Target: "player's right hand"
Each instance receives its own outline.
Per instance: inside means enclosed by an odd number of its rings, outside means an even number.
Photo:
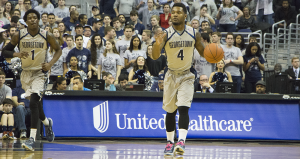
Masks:
[[[155,44],[159,45],[163,43],[164,39],[167,34],[165,32],[161,32],[163,33],[159,33],[155,38],[155,42],[156,40]]]
[[[17,57],[25,59],[29,56],[29,53],[24,51],[23,51],[19,53],[17,53]]]

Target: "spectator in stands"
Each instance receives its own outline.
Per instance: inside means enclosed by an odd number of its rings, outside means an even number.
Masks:
[[[169,27],[173,26],[172,25],[172,22],[170,17],[168,23],[169,23]]]
[[[121,72],[121,69],[122,65],[120,56],[115,46],[115,42],[111,39],[107,41],[106,42],[106,47],[104,53],[100,55],[97,62],[98,66],[98,79],[100,79],[102,71],[109,72],[111,73],[114,79],[118,79],[119,76]]]
[[[104,42],[104,46],[106,46],[106,41],[109,40],[114,39],[114,37],[116,33],[115,34],[115,29],[113,27],[109,26],[107,26],[104,31],[105,36],[103,38]]]
[[[83,26],[87,25],[87,23],[88,19],[86,14],[80,14],[78,20],[79,18],[79,24],[81,24]]]
[[[136,34],[140,34],[140,36],[143,32],[144,29],[145,31],[145,26],[142,24],[138,23],[138,12],[134,10],[130,12],[130,18],[131,20],[134,24],[135,32]]]
[[[200,56],[199,52],[195,49],[194,50],[194,67],[197,72],[197,78],[201,77],[199,76],[203,74],[204,74],[208,76],[210,75],[213,70],[214,72],[214,64],[209,63],[205,58]],[[201,41],[204,47],[206,47],[210,42],[210,36],[206,33],[201,33]]]
[[[212,72],[209,77],[209,84],[212,85],[214,86],[212,87],[216,87],[216,83],[219,82],[234,82],[232,81],[232,77],[230,73],[231,72],[226,72],[225,69],[225,64],[224,60],[219,61],[216,65],[215,72]]]
[[[123,39],[118,41],[117,40],[116,47],[116,48],[120,55],[120,59],[122,59],[121,61],[121,65],[124,66],[124,58],[125,52],[128,48],[130,46],[130,42],[132,37],[133,31],[134,33],[134,28],[128,25],[124,28],[124,35],[125,35]]]
[[[17,27],[17,24],[19,20],[19,17],[15,16],[14,15],[11,19],[11,23],[9,24],[4,25],[2,28],[5,29],[9,29],[11,27]]]
[[[24,10],[25,12],[24,1],[22,0],[18,0],[18,4],[16,4],[15,9],[15,10],[19,10],[21,14],[19,14],[23,16],[20,17],[24,18],[23,17],[25,13]]]
[[[1,113],[1,121],[3,133],[2,139],[12,139],[13,141],[14,137],[13,131],[14,125],[14,118],[15,114],[14,114],[12,109],[14,104],[12,100],[8,98],[7,98],[2,102],[3,106],[3,109]]]
[[[151,30],[152,26],[151,25],[150,19],[151,21],[153,16],[153,15],[157,15],[159,17],[159,12],[155,9],[154,8],[154,0],[148,0],[147,5],[148,7],[147,8],[143,8],[143,9],[139,11],[139,14],[143,16],[142,20],[143,24],[144,25],[146,29]],[[157,22],[158,24],[159,20],[158,18]],[[150,18],[151,16],[151,19]]]
[[[124,65],[127,70],[127,72],[130,72],[133,67],[137,57],[142,56],[146,59],[147,57],[146,52],[142,50],[141,49],[141,41],[139,37],[137,36],[133,36],[130,43],[129,49],[125,51],[124,60]]]
[[[199,31],[200,30],[200,26],[199,21],[200,20],[194,19],[191,21],[191,25],[195,30]]]
[[[29,100],[25,98],[22,94],[26,93],[25,92],[22,88],[22,84],[21,84],[20,80],[16,80],[16,89],[15,87],[12,91],[12,99],[14,103],[14,106],[16,106],[15,117],[16,122],[15,120],[16,125],[15,126],[20,132],[20,138],[23,139],[27,137],[26,132],[27,128],[26,127],[26,119],[30,119],[29,118],[31,114],[29,106]]]
[[[151,35],[151,31],[149,30],[144,30],[142,34],[142,39],[143,43],[142,41],[142,47],[141,45],[142,49],[142,50],[147,51],[148,46],[152,44]]]
[[[243,16],[243,13],[238,7],[234,6],[232,0],[224,0],[223,3],[224,4],[220,6],[217,16],[217,19],[220,20],[219,23],[219,31],[222,32],[235,32],[236,30],[235,22],[242,16]],[[235,15],[235,14],[237,14],[236,18]]]
[[[257,82],[256,85],[256,93],[259,94],[267,94],[265,93],[266,89],[266,83],[263,81],[261,80]]]
[[[155,26],[152,31],[153,32],[153,36],[151,40],[154,42],[155,42],[156,35],[157,36],[159,36],[163,31],[161,27],[159,26]]]
[[[215,20],[210,15],[207,11],[208,11],[207,5],[205,4],[203,5],[202,5],[200,10],[200,14],[195,16],[192,20],[196,19],[197,20],[199,21],[199,24],[202,24],[203,21],[207,21],[209,24],[213,25],[215,24]]]
[[[98,33],[99,30],[102,25],[102,20],[98,19],[94,19],[92,27],[91,35],[95,35],[93,34]]]
[[[92,91],[90,89],[86,88],[83,86],[83,82],[82,78],[78,77],[76,77],[75,79],[74,77],[73,84],[73,90],[89,91]]]
[[[40,28],[45,29],[45,28],[48,24],[48,13],[44,13],[41,15],[41,19],[39,23]]]
[[[75,27],[75,31],[74,29],[75,34],[73,35],[83,35],[83,26],[81,24],[77,24]],[[89,39],[86,40],[86,42],[84,37],[83,41],[84,39],[83,43],[86,43],[86,45]]]
[[[93,25],[93,22],[95,18],[96,20],[96,15],[100,14],[99,13],[99,8],[97,6],[93,6],[92,9],[92,14],[93,16],[89,18],[87,24],[91,26]]]
[[[3,69],[1,69],[0,72],[0,103],[3,103],[4,99],[7,98],[11,98],[12,96],[12,89],[8,86],[5,84],[4,85],[6,76]]]
[[[17,24],[17,30],[21,30],[22,29],[27,28],[27,25],[23,19],[19,19],[19,22]]]
[[[67,86],[66,78],[64,77],[58,77],[56,81],[55,81],[53,85],[52,90],[66,90]]]
[[[245,73],[245,79],[244,83],[245,85],[246,93],[250,93],[255,92],[255,88],[256,82],[257,82],[262,79],[261,70],[264,71],[264,65],[265,61],[262,55],[261,54],[261,50],[260,46],[256,43],[250,43],[247,47],[245,55],[243,57],[244,60],[243,69]]]
[[[136,5],[136,1],[134,0],[116,0],[114,4],[114,7],[113,7],[115,11],[117,17],[118,16],[120,15],[118,14],[123,14],[125,17],[126,21],[129,21],[130,19],[130,13],[134,8],[135,10]]]
[[[260,0],[258,2],[257,0],[256,8],[256,12],[255,12],[257,16],[256,20],[258,21],[256,22],[263,22],[263,21],[272,25],[273,23],[272,14],[274,13],[272,7],[273,7],[272,2],[274,0],[263,0],[265,1]]]
[[[229,32],[226,36],[226,45],[221,45],[223,49],[224,53],[224,61],[226,65],[225,66],[225,71],[230,73],[232,77],[233,82],[236,82],[237,84],[237,93],[240,93],[241,87],[242,78],[240,69],[240,65],[244,64],[242,54],[240,49],[234,46],[233,47],[234,37],[233,33]]]
[[[148,74],[150,77],[150,72],[148,71],[146,59],[142,56],[138,56],[136,60],[133,68],[130,72],[129,75],[129,82],[135,82],[139,84],[145,84],[145,74]]]
[[[77,9],[75,5],[71,5],[69,8],[69,12],[68,16],[62,19],[62,22],[65,22],[70,21],[70,13],[73,11],[77,10]]]
[[[70,35],[72,30],[78,23],[77,20],[78,20],[79,14],[77,10],[73,11],[71,11],[70,16],[70,20],[66,22],[65,21],[66,30]]]
[[[126,20],[124,15],[122,14],[121,13],[118,17],[121,24],[121,28],[124,30],[126,24]]]
[[[199,93],[213,93],[214,91],[214,90],[211,86],[208,81],[208,76],[204,74],[205,75],[200,75],[199,82],[199,84],[196,84],[195,87],[195,91]]]
[[[40,15],[44,13],[49,13],[47,14],[52,13],[54,13],[54,6],[50,3],[48,3],[48,0],[42,0],[42,4],[41,4],[33,9],[37,10],[40,14]]]
[[[59,22],[58,24],[58,28],[61,35],[62,35],[66,32],[66,28],[64,23],[63,22]]]
[[[30,9],[32,9],[31,5],[31,3],[32,5],[31,0],[24,0],[24,9],[22,14],[21,17],[23,17],[25,13],[26,12]]]
[[[17,17],[21,18],[21,11],[17,9],[14,9],[13,14],[13,16],[17,16]]]
[[[259,1],[254,0],[248,1],[250,0],[241,0],[242,2],[242,7],[248,7],[249,9],[249,14],[255,18],[256,21],[256,10],[257,2]]]
[[[48,26],[52,28],[53,30],[53,28],[57,28],[58,27],[56,23],[55,15],[53,13],[49,13],[47,17],[48,19]]]
[[[164,29],[159,26],[159,22],[160,20],[159,16],[155,15],[154,14],[151,18],[151,24],[152,28],[151,29],[154,33],[154,28],[157,27],[161,28],[163,32]]]
[[[103,20],[104,18],[103,22],[104,20],[104,25],[101,27],[100,28],[98,32],[99,35],[100,33],[100,36],[104,37],[105,35],[104,31],[105,33],[104,29],[105,30],[106,27],[110,26],[111,20],[110,16],[108,15],[104,15],[104,16]]]
[[[14,11],[12,3],[8,1],[5,3],[4,16],[4,17],[8,19],[9,20],[11,20],[11,18],[13,15],[13,9]]]
[[[66,7],[65,6],[65,0],[58,0],[58,7],[54,9],[54,12],[55,18],[57,22],[61,22],[63,18],[64,18],[68,17],[69,13],[69,9]]]
[[[124,32],[121,28],[121,24],[118,17],[115,17],[112,22],[113,22],[113,26],[115,30],[117,38],[117,39],[121,38],[124,34]]]
[[[244,51],[246,49],[244,37],[240,34],[239,34],[235,36],[234,45],[235,47],[240,48],[241,51]]]
[[[78,59],[79,68],[85,72],[87,75],[88,73],[88,77],[91,78],[91,71],[89,66],[91,61],[91,54],[89,50],[85,48],[83,48],[83,36],[81,35],[76,35],[75,38],[76,47],[71,50],[70,51],[66,59],[66,62],[69,63],[70,63],[70,59],[72,56],[76,56]]]
[[[2,7],[0,7],[0,25],[1,29],[4,25],[10,24],[10,21],[6,18],[5,18],[3,14],[4,14],[4,8]]]
[[[62,34],[60,33],[58,28],[53,28],[52,32],[53,30],[53,34],[55,38],[59,44],[62,50],[63,49],[66,47],[67,47],[67,43],[63,41]]]
[[[48,31],[49,32],[53,32],[51,28],[51,26],[50,28],[47,24],[44,30]]]
[[[110,16],[111,18],[115,18],[116,17],[116,13],[114,9],[115,0],[111,0],[107,1],[100,1],[100,4],[96,6],[100,6],[100,14],[106,14]],[[124,6],[119,5],[122,7]]]
[[[67,47],[63,48],[62,51],[62,55],[60,56],[63,56],[63,62],[64,66],[63,64],[64,68],[64,74],[66,74],[66,72],[68,69],[67,63],[66,62],[66,58],[70,50],[74,48],[74,43],[73,36],[69,35],[67,35],[66,38]]]
[[[86,73],[82,70],[80,68],[78,62],[79,64],[79,61],[77,57],[75,56],[71,56],[69,66],[68,72],[66,72],[65,76],[67,79],[67,84],[70,83],[71,78],[72,78],[77,74],[79,74],[82,80],[88,79],[87,78],[87,77]]]
[[[158,59],[154,60],[153,61],[152,50],[152,45],[149,45],[147,48],[147,57],[146,61],[147,63],[147,67],[150,73],[153,77],[158,77],[159,73],[165,69],[167,63],[166,58],[164,55],[161,55]]]
[[[86,26],[83,26],[83,33],[84,37],[89,38],[91,37],[91,33],[92,27],[88,25],[84,25]],[[84,47],[88,46],[87,45],[86,43]]]
[[[110,91],[116,91],[116,88],[114,84],[115,79],[114,78],[111,73],[107,72],[106,73],[105,86],[105,90]]]
[[[4,42],[7,38],[8,40],[6,29],[0,28],[0,47],[2,51],[3,44],[4,46]]]
[[[92,75],[91,79],[97,79],[98,68],[97,61],[103,53],[104,53],[105,49],[102,38],[101,37],[99,34],[94,34],[91,39],[91,45],[89,49],[90,49],[91,53],[91,65]]]
[[[167,3],[163,5],[163,12],[165,13],[161,14],[160,15],[160,19],[159,24],[162,28],[167,29],[169,26],[169,22],[168,24],[170,17],[171,19],[170,7],[171,6]]]
[[[18,29],[14,26],[12,26],[9,28],[8,37],[9,35],[8,39],[11,39],[13,35],[17,30]]]
[[[211,28],[210,25],[211,24],[207,21],[202,21],[201,24],[200,32],[202,32],[207,28]]]
[[[287,74],[290,80],[291,79],[298,79],[300,77],[299,74],[299,57],[294,57],[291,59],[292,67],[293,68],[290,68],[286,70],[285,69],[285,74]]]
[[[251,16],[250,12],[249,7],[244,7],[243,10],[243,15],[238,22],[237,28],[239,29],[237,30],[244,29],[250,29],[256,22],[256,21],[254,16]]]
[[[275,13],[275,23],[279,22],[280,21],[285,20],[286,24],[286,28],[287,27],[291,24],[289,23],[295,23],[296,21],[297,11],[296,11],[294,6],[292,6],[289,4],[289,0],[282,0],[282,7],[279,8]],[[284,23],[282,23],[280,24],[277,25],[282,28],[284,27]]]
[[[203,33],[207,33],[210,37],[211,38],[213,31],[211,28],[205,28],[203,31]]]
[[[207,7],[207,13],[213,17],[214,18],[216,17],[217,13],[217,7],[213,0],[197,0],[195,1],[194,1],[190,11],[191,17],[199,16],[200,15],[200,11],[203,5],[206,5]]]
[[[164,74],[159,74],[157,84],[155,83],[153,84],[151,90],[149,91],[156,92],[163,92],[164,88]]]
[[[120,83],[115,85],[116,89],[116,91],[125,91],[126,90],[126,86],[128,83],[128,75],[126,74],[120,74],[119,78],[118,79],[118,83]]]

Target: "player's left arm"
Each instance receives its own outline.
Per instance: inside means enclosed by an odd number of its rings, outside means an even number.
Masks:
[[[54,51],[55,49],[55,53],[52,60],[48,63],[44,63],[43,66],[43,70],[46,71],[50,70],[53,65],[55,64],[62,54],[62,51],[60,47],[53,34],[48,32],[47,33],[47,41],[53,49]]]
[[[197,32],[196,31],[196,36],[195,47],[199,53],[200,55],[200,56],[204,57],[204,47],[201,41],[201,33]]]

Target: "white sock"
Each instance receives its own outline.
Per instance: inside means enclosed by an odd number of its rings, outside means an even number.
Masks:
[[[37,129],[30,129],[30,138],[31,136],[34,140],[35,142],[36,138]]]
[[[187,134],[188,131],[185,129],[179,129],[179,134],[178,141],[182,139],[183,141],[184,139],[184,143],[185,142]]]
[[[49,125],[49,121],[46,117],[44,121],[42,121],[45,126],[48,126]]]
[[[172,142],[173,144],[174,142],[174,131],[170,132],[166,132],[167,136],[167,140]]]

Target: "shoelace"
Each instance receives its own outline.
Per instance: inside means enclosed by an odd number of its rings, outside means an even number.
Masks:
[[[176,144],[177,145],[184,146],[184,143],[181,141]]]
[[[167,151],[171,150],[171,149],[173,145],[174,144],[168,144],[166,145],[166,149]]]

